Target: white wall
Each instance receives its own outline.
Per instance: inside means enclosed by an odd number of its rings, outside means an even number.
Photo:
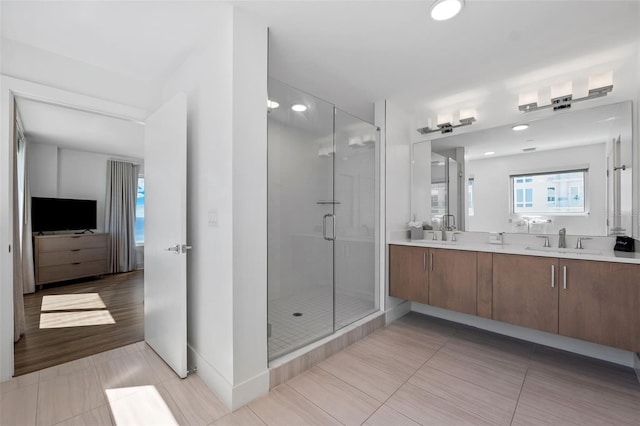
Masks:
[[[387,101],[386,106],[386,185],[388,189],[386,199],[387,230],[408,229],[407,224],[411,218],[410,201],[410,185],[411,179],[410,156],[411,128],[411,116],[396,106],[393,102]]]
[[[215,20],[211,22],[211,32],[201,45],[167,81],[163,91],[163,98],[168,99],[178,91],[184,91],[188,98],[188,239],[193,248],[188,257],[188,347],[190,368],[197,366],[199,375],[221,398],[230,407],[235,408],[268,391],[266,324],[266,94],[266,26],[226,3],[212,3],[211,7],[216,9]]]
[[[44,50],[2,37],[0,41],[0,49],[2,53],[2,61],[0,65],[0,72],[4,75],[96,97],[147,109],[157,104],[158,100],[158,88],[151,85],[147,82],[134,79]]]
[[[56,197],[58,190],[58,146],[46,145],[34,143],[28,143],[27,159],[28,167],[30,192],[32,196],[39,197]]]
[[[510,192],[509,175],[514,172],[534,171],[532,165],[543,165],[544,169],[556,168],[560,169],[584,165],[589,165],[587,201],[590,207],[590,214],[585,216],[547,216],[553,222],[535,231],[541,233],[555,233],[561,228],[566,228],[568,234],[607,235],[606,219],[607,209],[606,153],[604,144],[594,144],[588,146],[539,152],[469,161],[466,169],[467,177],[474,176],[474,207],[475,215],[467,218],[467,229],[472,231],[495,232],[518,232],[515,223],[517,219],[510,214],[509,199]],[[511,217],[514,223],[508,222]]]
[[[267,72],[268,32],[266,24],[238,8],[234,8],[233,21],[233,196],[233,275],[234,397],[231,405],[235,409],[269,390],[269,374],[267,368],[267,233],[267,120],[265,102],[267,98]]]
[[[387,240],[390,232],[408,228],[407,224],[411,218],[411,202],[410,198],[411,170],[410,164],[411,120],[410,116],[389,101],[386,101],[386,110],[384,123],[385,137],[385,183],[386,189],[385,194],[386,236],[385,241]],[[388,296],[388,273],[385,273],[386,286],[386,294],[385,310],[389,311],[403,303],[404,300]]]
[[[105,203],[107,182],[107,161],[114,158],[108,155],[83,151],[64,149],[51,145],[34,143],[30,143],[28,150],[28,164],[31,194],[35,197],[47,197],[88,199],[97,200],[97,232],[104,232]],[[140,159],[130,159],[135,163],[142,163]]]

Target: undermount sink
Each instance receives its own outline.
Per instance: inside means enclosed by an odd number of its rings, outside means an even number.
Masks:
[[[566,254],[589,255],[603,255],[603,252],[598,250],[566,248],[548,247],[530,246],[525,247],[526,250],[553,253]]]

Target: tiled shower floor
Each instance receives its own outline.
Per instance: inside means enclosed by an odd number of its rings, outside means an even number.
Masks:
[[[289,297],[269,300],[268,320],[271,325],[271,336],[268,340],[269,350],[269,359],[274,359],[325,336],[333,333],[333,289],[327,286],[302,292]],[[337,330],[375,311],[373,301],[344,294],[337,292],[335,296],[335,322]]]

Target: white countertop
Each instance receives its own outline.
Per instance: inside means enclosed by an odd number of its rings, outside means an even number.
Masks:
[[[611,248],[602,245],[603,241],[594,248],[588,247],[582,250],[573,249],[568,240],[566,249],[554,247],[542,247],[542,241],[533,239],[529,245],[527,240],[510,243],[508,241],[510,234],[505,237],[506,241],[502,244],[490,244],[487,237],[485,242],[479,241],[477,237],[469,238],[467,233],[457,235],[458,241],[450,241],[450,232],[447,241],[419,240],[412,240],[398,236],[391,236],[388,240],[388,244],[460,250],[496,253],[572,259],[640,264],[640,253],[636,252],[631,253],[615,251]],[[588,241],[584,241],[586,246]],[[464,241],[469,239],[473,241]]]

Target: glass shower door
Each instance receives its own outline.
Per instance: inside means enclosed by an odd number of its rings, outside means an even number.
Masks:
[[[336,223],[335,258],[335,329],[339,329],[377,310],[379,303],[375,280],[375,221],[376,217],[375,176],[375,150],[378,132],[376,127],[344,112],[336,108],[335,121],[335,139],[336,143],[335,164]]]
[[[268,146],[268,328],[269,360],[274,359],[332,333],[334,329],[334,260],[335,210],[333,187],[335,145],[334,140],[334,106],[275,80],[269,79],[269,85]]]

